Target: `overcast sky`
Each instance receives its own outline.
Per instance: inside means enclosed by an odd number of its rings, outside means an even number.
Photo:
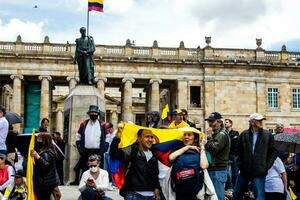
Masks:
[[[205,36],[212,36],[211,46],[229,48],[256,48],[255,38],[263,38],[263,48],[271,50],[280,50],[282,45],[286,43],[288,51],[300,51],[300,0],[294,0],[104,0],[104,13],[90,12],[90,33],[94,38],[96,44],[115,45],[124,45],[127,38],[135,41],[136,46],[152,46],[153,41],[157,39],[159,47],[178,47],[180,41],[184,41],[186,47],[205,47]],[[80,36],[79,27],[86,26],[87,10],[87,0],[0,0],[0,41],[15,41],[17,35],[21,35],[24,42],[42,42],[45,35],[50,36],[50,42],[57,43],[74,43],[75,39]]]

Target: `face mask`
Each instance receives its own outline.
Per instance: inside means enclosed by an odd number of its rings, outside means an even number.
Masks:
[[[90,115],[90,119],[93,121],[95,121],[98,117],[98,115]]]
[[[96,167],[92,167],[91,166],[90,171],[94,173],[97,172],[98,168]]]

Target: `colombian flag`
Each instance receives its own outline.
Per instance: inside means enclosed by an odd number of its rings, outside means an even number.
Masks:
[[[171,121],[171,118],[168,104],[166,104],[165,108],[163,110],[161,115],[162,123],[162,124],[167,125],[169,125]]]
[[[176,129],[160,129],[150,128],[139,126],[132,124],[125,123],[121,137],[121,142],[120,140],[119,148],[124,148],[129,146],[136,142],[137,138],[137,132],[141,129],[147,129],[152,131],[155,136],[155,140],[153,148],[158,159],[162,166],[167,168],[171,166],[168,159],[169,155],[172,151],[175,148],[182,144],[182,140],[184,132],[193,132],[199,135],[200,140],[203,136],[203,133],[196,129],[191,127],[180,128]],[[125,174],[127,170],[127,166],[122,162],[114,158],[110,157],[110,170],[112,174],[117,187],[121,188],[124,182],[125,178]]]
[[[94,11],[92,10],[100,12],[104,12],[103,7],[103,0],[88,0],[88,11]]]
[[[35,142],[35,130],[33,129],[32,133],[29,147],[28,152],[27,169],[26,178],[28,190],[28,200],[35,200],[36,198],[34,194],[33,184],[33,172],[34,158],[30,156],[31,151],[34,150]]]

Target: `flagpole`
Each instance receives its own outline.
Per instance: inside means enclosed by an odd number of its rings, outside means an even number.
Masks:
[[[87,36],[89,36],[89,7],[87,10]]]

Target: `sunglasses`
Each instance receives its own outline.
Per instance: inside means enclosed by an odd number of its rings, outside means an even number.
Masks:
[[[89,165],[89,168],[96,167],[98,166],[96,165]]]

